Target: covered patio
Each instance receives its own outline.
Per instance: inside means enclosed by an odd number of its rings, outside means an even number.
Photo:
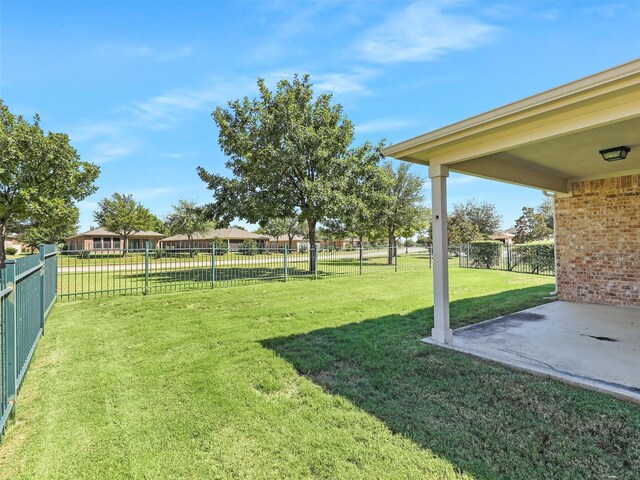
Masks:
[[[446,346],[538,373],[546,374],[580,386],[616,393],[639,402],[640,302],[640,60],[636,60],[388,147],[384,154],[398,159],[428,166],[431,181],[434,294],[434,327],[427,342]],[[542,312],[526,312],[453,332],[450,326],[447,248],[447,178],[452,171],[544,190],[555,197],[556,281],[556,295],[561,302],[540,307]],[[593,337],[609,337],[619,341],[599,340]]]
[[[640,403],[640,309],[635,308],[558,301],[455,330],[455,341],[444,345],[451,349],[510,366],[532,373],[557,379],[573,385],[584,386],[624,399]],[[433,338],[426,338],[425,343],[435,344]]]

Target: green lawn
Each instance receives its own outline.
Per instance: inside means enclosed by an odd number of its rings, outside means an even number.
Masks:
[[[462,354],[418,343],[432,324],[430,271],[414,271],[312,281],[262,283],[233,289],[202,290],[163,295],[121,297],[56,305],[20,396],[17,424],[11,425],[0,449],[0,478],[364,478],[568,478],[636,478],[640,467],[640,408],[608,397],[478,361]],[[452,269],[452,315],[456,327],[535,305],[552,288],[548,278],[497,271]]]

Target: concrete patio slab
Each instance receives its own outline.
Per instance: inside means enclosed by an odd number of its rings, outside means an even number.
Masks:
[[[640,403],[640,309],[634,308],[557,301],[526,310],[455,330],[452,344],[442,344],[433,341],[431,337],[424,339],[423,342],[459,351],[535,374],[551,377],[573,385],[606,393],[622,399]]]

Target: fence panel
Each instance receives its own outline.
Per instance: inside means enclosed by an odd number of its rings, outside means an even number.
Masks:
[[[472,243],[460,246],[459,266],[463,268],[482,268],[552,276],[555,274],[555,251],[552,243],[539,243],[506,245],[495,243],[482,242],[476,244]]]
[[[118,294],[150,294],[198,288],[217,288],[266,281],[285,281],[359,275],[379,271],[404,271],[414,269],[430,268],[431,254],[429,247],[350,247],[341,250],[329,248],[319,249],[311,255],[308,249],[265,248],[257,247],[246,250],[228,251],[223,249],[212,247],[128,250],[62,251],[58,265],[58,298],[65,300],[85,299]],[[311,265],[311,259],[315,259],[315,264]]]
[[[0,435],[3,431],[10,413],[14,410],[17,393],[24,378],[39,339],[43,332],[46,318],[57,297],[57,251],[55,245],[40,245],[40,253],[16,259],[8,259],[5,263],[5,268],[0,271],[0,358],[2,378],[0,384]]]

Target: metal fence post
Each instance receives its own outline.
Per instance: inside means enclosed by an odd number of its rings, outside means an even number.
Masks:
[[[393,248],[394,262],[394,271],[397,272],[398,270],[398,258],[397,245],[395,245],[391,248]]]
[[[215,243],[212,244],[211,259],[212,257],[211,264],[211,287],[214,288],[215,286],[216,277],[215,270],[216,254],[216,250]]]
[[[145,280],[144,293],[145,295],[149,294],[149,242],[145,242]]]
[[[363,246],[361,241],[359,251],[359,272],[361,276],[363,273]]]
[[[318,255],[319,253],[317,247],[313,249],[313,266],[315,279],[317,280],[318,276]]]
[[[39,247],[39,259],[41,264],[41,268],[39,273],[40,277],[40,315],[40,324],[41,334],[44,335],[45,314],[46,308],[46,285],[45,278],[46,258],[45,245],[41,244]]]
[[[11,289],[6,299],[7,304],[6,313],[6,351],[7,399],[13,406],[11,415],[15,418],[16,408],[17,382],[18,371],[17,364],[17,338],[16,319],[17,315],[16,306],[16,269],[15,260],[6,260],[5,265],[5,287]]]
[[[284,273],[284,281],[287,282],[288,278],[288,249],[286,245],[285,244],[284,249],[283,263]]]

